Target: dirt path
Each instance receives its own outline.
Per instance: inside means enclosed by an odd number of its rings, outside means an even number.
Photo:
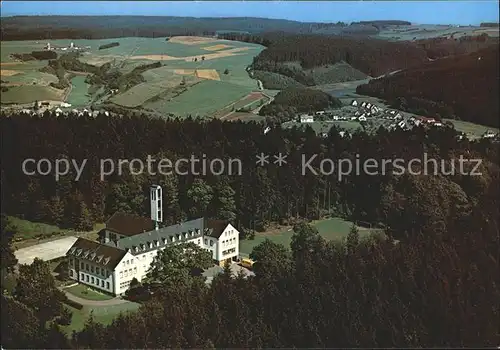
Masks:
[[[59,287],[60,290],[64,292],[67,297],[71,300],[85,306],[109,306],[118,305],[122,304],[129,303],[129,301],[121,299],[120,297],[116,297],[112,299],[106,300],[90,300],[81,298],[74,295],[66,291],[63,287]]]

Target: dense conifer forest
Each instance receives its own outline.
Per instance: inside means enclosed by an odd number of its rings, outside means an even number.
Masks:
[[[2,216],[2,295],[2,346],[9,348],[114,348],[325,347],[401,347],[492,346],[498,344],[499,289],[497,273],[499,266],[498,214],[499,182],[498,145],[486,140],[477,142],[459,141],[451,128],[387,132],[382,129],[373,137],[362,132],[345,139],[333,128],[327,138],[318,138],[312,130],[283,130],[277,126],[264,136],[261,124],[236,122],[149,119],[142,115],[117,117],[57,116],[47,113],[40,117],[10,114],[1,116],[0,124],[2,144],[2,210],[9,214],[68,227],[87,229],[95,222],[101,222],[118,209],[147,215],[147,194],[150,183],[163,185],[166,223],[202,215],[233,220],[245,236],[249,229],[262,229],[271,221],[298,221],[290,248],[265,241],[253,250],[256,277],[232,279],[228,269],[207,287],[197,275],[171,281],[136,313],[119,316],[110,326],[103,326],[90,318],[82,331],[66,337],[58,324],[71,317],[62,306],[65,297],[56,289],[47,264],[39,260],[20,269],[13,282],[15,258],[10,247],[15,228],[6,226]],[[329,176],[301,175],[301,154],[320,156],[312,165],[319,171],[318,161],[322,158],[378,159],[398,157],[405,159],[422,156],[423,152],[448,164],[461,156],[482,159],[481,176],[399,175],[395,174],[347,176],[339,180],[336,173]],[[110,176],[100,181],[98,159],[145,159],[149,155],[173,159],[206,153],[207,158],[240,158],[244,164],[242,176]],[[344,243],[326,242],[307,221],[328,214],[374,223],[385,228],[388,239],[377,237],[362,241],[354,227]],[[65,158],[89,161],[79,181],[73,181],[74,171],[57,181],[51,176],[26,176],[20,171],[24,158]],[[255,167],[255,155],[261,153],[288,153],[287,167]]]
[[[361,94],[379,97],[388,100],[394,107],[424,115],[429,115],[460,119],[490,126],[498,127],[499,123],[498,117],[500,112],[498,100],[499,92],[499,58],[498,47],[491,47],[469,54],[461,55],[435,60],[413,69],[409,69],[392,75],[371,81],[367,84],[358,87],[357,92]]]
[[[243,229],[263,229],[271,222],[283,222],[295,217],[314,219],[328,214],[399,228],[399,232],[416,230],[428,224],[416,218],[434,218],[440,224],[455,220],[462,210],[469,210],[497,175],[497,143],[458,141],[454,129],[426,130],[419,128],[406,132],[402,131],[388,132],[382,129],[374,136],[360,132],[343,139],[336,128],[332,129],[327,138],[320,138],[311,130],[284,130],[272,125],[272,130],[264,136],[262,124],[237,122],[150,119],[142,115],[118,117],[55,116],[47,112],[44,116],[4,115],[0,120],[2,144],[2,201],[7,214],[78,229],[104,220],[118,210],[123,210],[148,215],[147,189],[152,182],[163,186],[165,199],[165,219],[169,224],[188,217],[204,215],[216,218],[231,218]],[[317,176],[303,166],[302,154],[308,159],[315,154],[319,155],[309,164],[318,170],[322,159],[363,159],[401,158],[407,160],[415,157],[422,158],[424,152],[448,163],[464,152],[487,158],[483,164],[484,177],[438,176],[429,181],[425,176],[394,176],[389,168],[382,174],[375,176],[364,174],[339,178],[337,168],[331,175]],[[100,181],[100,159],[141,159],[145,164],[148,155],[157,160],[164,158],[172,160],[194,156],[201,160],[204,154],[206,159],[241,159],[242,175],[170,176],[130,175],[127,164],[121,177],[115,173]],[[88,159],[79,181],[74,181],[77,172],[73,169],[58,181],[53,176],[25,176],[22,171],[22,163],[25,158],[73,159],[79,164]],[[256,155],[262,152],[269,154],[288,153],[288,164],[282,167],[272,164],[265,168],[255,167]],[[409,212],[417,215],[410,221]]]

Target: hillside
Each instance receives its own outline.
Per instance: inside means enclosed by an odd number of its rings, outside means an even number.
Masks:
[[[342,102],[338,99],[322,91],[305,88],[287,88],[287,89],[280,91],[275,97],[272,103],[269,104],[262,107],[259,113],[261,115],[271,115],[280,117],[283,114],[293,115],[297,112],[308,112],[330,108],[338,108],[342,106]]]
[[[280,33],[275,33],[264,36],[269,43],[267,48],[254,59],[253,68],[257,70],[265,70],[288,76],[305,85],[315,85],[314,79],[307,74],[305,70],[345,62],[353,68],[369,76],[377,76],[397,70],[413,67],[428,61],[426,50],[408,42],[392,42],[376,39],[314,35],[288,35]],[[358,76],[353,76],[353,80],[365,78]],[[290,66],[290,62],[297,62],[295,66]],[[319,83],[336,82],[323,80]]]
[[[357,88],[357,93],[385,99],[398,108],[424,115],[438,115],[442,117],[450,117],[481,124],[498,127],[499,123],[498,118],[499,113],[498,98],[499,90],[498,83],[499,71],[498,62],[499,56],[497,47],[492,47],[469,54],[440,59],[425,64],[420,67],[399,72],[390,76],[374,80]]]
[[[319,31],[326,34],[340,33],[345,24],[341,22],[335,23],[298,22],[289,20],[246,17],[214,18],[174,17],[170,16],[15,16],[2,18],[1,27],[3,41],[20,40],[53,39],[100,39],[136,36],[141,37],[159,37],[179,35],[212,35],[223,32],[241,32],[256,33],[270,31],[283,31],[291,33],[313,33]]]

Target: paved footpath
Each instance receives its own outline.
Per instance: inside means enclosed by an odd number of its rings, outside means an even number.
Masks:
[[[116,297],[112,299],[106,300],[90,300],[78,297],[72,294],[60,287],[59,289],[63,291],[69,299],[78,303],[85,306],[110,306],[123,304],[127,303],[131,302],[126,300],[119,298],[121,297]]]

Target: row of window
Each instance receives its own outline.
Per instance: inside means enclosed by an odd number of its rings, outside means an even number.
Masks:
[[[227,240],[222,241],[223,245],[224,246],[231,245],[235,243],[236,243],[236,237],[232,237],[234,238],[231,238]]]
[[[222,255],[227,255],[233,253],[235,253],[236,249],[234,248],[232,248],[228,250],[222,252]]]
[[[106,289],[110,290],[110,283],[103,280],[98,279],[100,278],[95,278],[92,276],[87,275],[83,273],[81,273],[80,276],[80,281],[85,281],[85,282],[94,284],[99,287],[104,288],[106,283]],[[70,271],[70,275],[72,275],[72,271]]]
[[[120,285],[120,289],[127,288],[130,286],[131,281],[127,281],[125,282],[121,282]]]
[[[108,278],[110,274],[110,272],[109,271],[99,267],[95,267],[92,265],[90,265],[90,268],[88,263],[80,262],[80,269],[85,271],[102,275],[103,277]],[[70,263],[70,265],[73,266],[73,263],[71,258]]]
[[[128,277],[129,275],[132,276],[136,274],[137,272],[137,267],[134,267],[133,271],[130,269],[124,271],[120,271],[119,274],[120,279]]]
[[[236,233],[236,231],[232,229],[227,231],[226,230],[225,235],[226,237],[231,235],[235,233]]]
[[[212,247],[214,243],[213,241],[205,238],[204,240],[204,244],[206,245],[210,244],[210,247]],[[198,240],[198,244],[200,244],[200,240]]]

